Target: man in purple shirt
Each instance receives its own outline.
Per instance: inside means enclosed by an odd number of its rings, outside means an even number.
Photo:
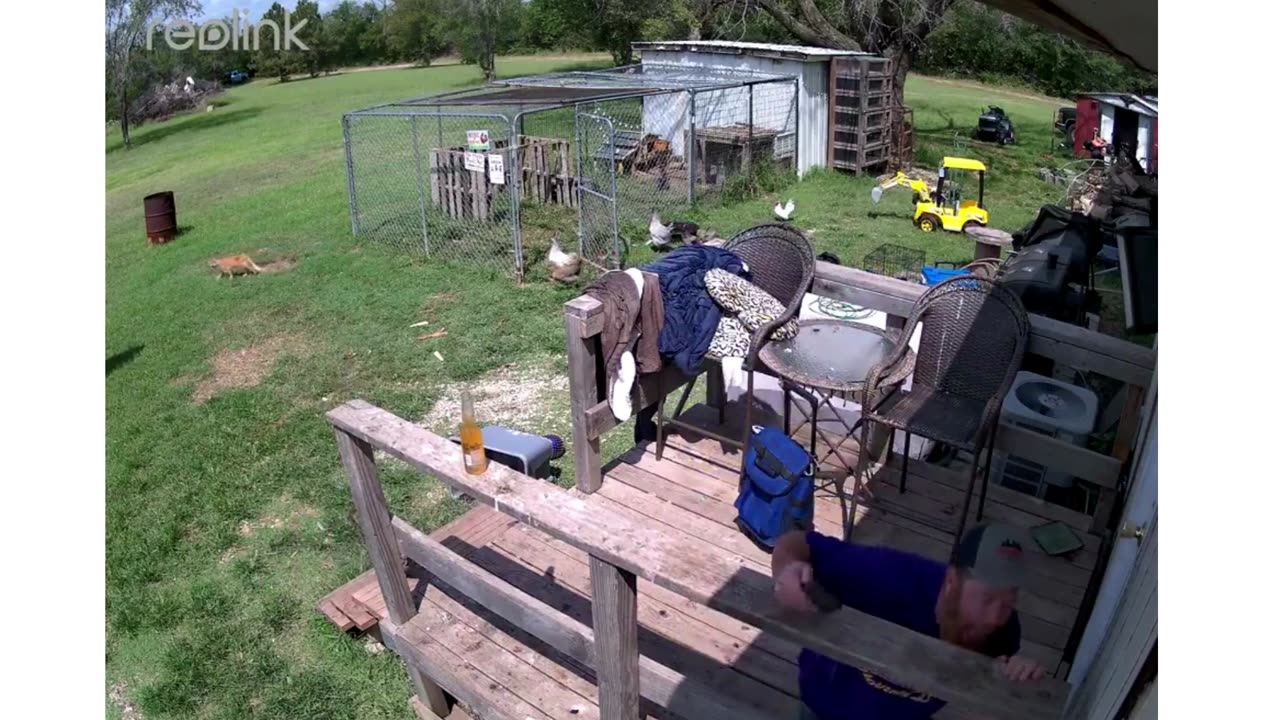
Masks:
[[[1033,660],[1017,655],[1020,645],[1020,627],[1014,607],[1024,571],[1024,534],[1003,525],[979,525],[966,533],[949,565],[887,547],[858,545],[811,532],[795,531],[780,538],[771,557],[776,601],[792,611],[817,612],[809,591],[815,583],[845,605],[911,629],[993,657],[1005,677],[1014,682],[1030,682],[1044,677],[1045,669]],[[805,649],[798,658],[803,720],[912,720],[929,718],[946,704],[943,700],[909,688],[900,687],[877,676]]]

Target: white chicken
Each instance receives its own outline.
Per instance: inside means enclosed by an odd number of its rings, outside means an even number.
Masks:
[[[553,238],[551,247],[547,256],[547,263],[550,269],[551,276],[555,281],[568,283],[576,280],[581,266],[581,257],[576,254],[565,253],[561,247],[558,238]]]
[[[646,243],[652,248],[665,248],[671,243],[672,226],[663,224],[658,214],[654,212],[651,218],[651,222],[649,226],[650,238]]]
[[[795,210],[795,204],[793,199],[789,199],[786,205],[784,207],[780,202],[775,205],[773,210],[776,217],[781,220],[786,221],[790,220],[791,217]]]

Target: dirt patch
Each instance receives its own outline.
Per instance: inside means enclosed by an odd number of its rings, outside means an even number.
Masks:
[[[132,701],[129,697],[128,688],[124,683],[116,683],[110,687],[108,695],[109,701],[120,710],[123,720],[141,720],[142,716]]]
[[[303,338],[296,335],[281,335],[269,338],[239,350],[222,350],[213,359],[213,375],[197,381],[192,398],[196,404],[201,404],[223,390],[251,388],[259,384],[283,354],[304,354],[308,348]]]
[[[295,256],[288,256],[280,259],[265,263],[258,263],[259,267],[262,273],[276,273],[285,272],[294,269],[298,264]]]
[[[568,376],[557,373],[547,366],[529,363],[514,363],[491,372],[474,381],[448,385],[443,388],[441,397],[423,419],[423,424],[433,431],[446,435],[455,432],[460,415],[460,397],[465,386],[471,390],[477,419],[482,425],[499,425],[531,433],[554,432],[562,423],[568,396]]]
[[[265,514],[257,519],[242,521],[238,528],[238,534],[243,537],[251,537],[261,530],[266,528],[277,529],[288,527],[293,528],[300,527],[304,519],[318,517],[320,511],[308,505],[300,505],[282,514],[278,512]],[[280,504],[287,507],[293,505],[295,501],[287,497],[280,499]]]

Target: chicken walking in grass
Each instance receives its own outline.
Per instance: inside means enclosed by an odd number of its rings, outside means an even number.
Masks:
[[[658,214],[654,211],[649,227],[650,237],[647,243],[651,248],[658,249],[666,248],[671,244],[672,225],[663,224]]]
[[[776,217],[783,221],[789,221],[795,210],[795,204],[793,199],[789,199],[786,205],[784,207],[780,202],[776,204],[773,210]]]
[[[547,263],[553,280],[564,283],[570,283],[577,280],[582,262],[581,257],[576,254],[565,253],[561,248],[558,238],[554,238],[547,256]]]

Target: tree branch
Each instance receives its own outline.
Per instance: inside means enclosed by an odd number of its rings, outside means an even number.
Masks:
[[[757,0],[760,6],[785,28],[802,41],[818,46],[858,51],[862,49],[856,42],[844,35],[834,31],[828,23],[823,22],[829,32],[823,32],[821,26],[817,29],[811,28],[798,20],[786,10],[782,6],[779,0]],[[812,7],[812,0],[798,0],[802,5],[806,2]]]

